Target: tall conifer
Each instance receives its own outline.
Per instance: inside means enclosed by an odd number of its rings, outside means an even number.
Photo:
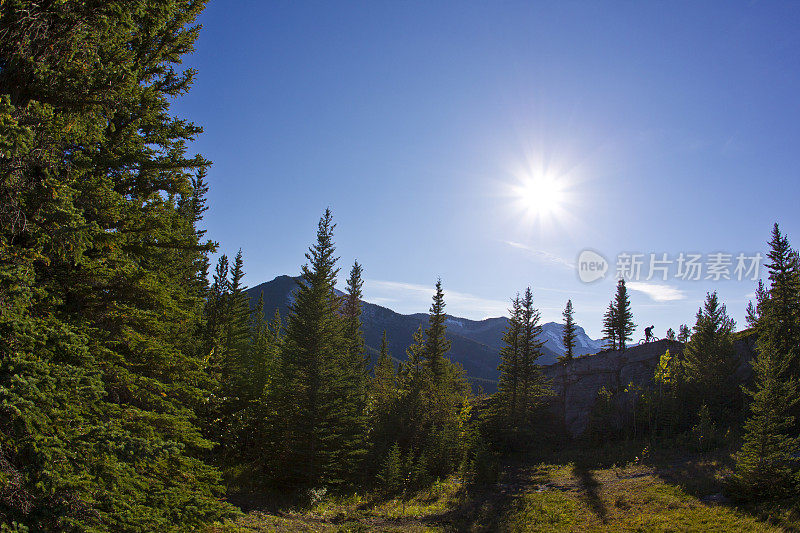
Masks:
[[[425,363],[431,372],[435,382],[439,383],[444,379],[445,365],[445,354],[450,350],[450,342],[446,337],[446,316],[444,312],[445,305],[441,279],[436,282],[436,290],[429,313],[429,323],[425,333],[426,334],[425,355]]]
[[[573,358],[573,354],[576,343],[576,329],[575,329],[573,305],[570,298],[567,303],[563,312],[564,324],[562,339],[565,349],[565,353],[561,360],[569,361]]]
[[[183,56],[191,51],[200,28],[194,23],[205,3],[201,1],[141,0],[97,2],[37,2],[17,0],[0,4],[0,118],[3,153],[0,159],[0,342],[0,447],[4,472],[14,472],[16,498],[0,501],[0,523],[15,521],[35,531],[97,530],[130,531],[164,531],[179,523],[187,529],[200,529],[226,512],[220,499],[219,473],[196,458],[211,445],[199,432],[192,412],[208,398],[205,355],[197,342],[204,286],[204,255],[214,248],[196,227],[202,212],[198,170],[209,164],[204,158],[186,154],[186,146],[202,129],[172,113],[172,101],[189,90],[196,72],[179,67]]]
[[[616,338],[620,349],[624,350],[626,346],[626,342],[632,339],[632,335],[636,327],[633,321],[633,316],[627,290],[624,279],[619,278],[617,285],[617,289],[614,301],[614,317],[616,329]]]

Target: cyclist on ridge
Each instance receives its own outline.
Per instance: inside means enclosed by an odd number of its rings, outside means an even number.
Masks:
[[[653,324],[649,327],[645,328],[645,342],[650,342],[653,337],[652,332],[654,328]]]

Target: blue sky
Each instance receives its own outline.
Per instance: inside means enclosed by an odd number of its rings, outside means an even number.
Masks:
[[[577,321],[593,336],[599,336],[601,315],[614,290],[614,264],[620,251],[652,254],[764,252],[772,223],[778,221],[796,246],[800,245],[800,31],[800,3],[558,2],[269,2],[212,0],[201,18],[203,29],[194,53],[184,63],[199,70],[193,90],[174,104],[173,111],[203,126],[206,132],[189,148],[212,159],[210,205],[204,224],[226,254],[243,248],[249,285],[298,272],[322,211],[330,205],[337,223],[336,240],[344,275],[355,257],[365,266],[365,299],[405,313],[427,311],[435,278],[442,277],[450,313],[476,319],[501,314],[510,296],[530,284],[545,321],[558,320],[567,298],[573,299]],[[717,290],[740,327],[754,281],[679,280],[640,281],[631,299],[639,337],[644,325],[654,324],[659,337],[668,328],[691,322],[707,290]],[[579,251],[588,248],[598,251],[612,263],[605,280],[582,284],[574,267]],[[543,179],[558,185],[558,200],[543,207],[519,192],[521,184]]]

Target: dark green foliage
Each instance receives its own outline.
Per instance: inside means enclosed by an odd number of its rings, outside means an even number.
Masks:
[[[617,339],[618,331],[616,325],[616,309],[613,302],[610,302],[606,311],[603,317],[603,327],[602,329],[603,337],[606,341],[606,348],[613,350],[617,350]]]
[[[734,321],[726,315],[726,306],[719,303],[716,292],[708,293],[703,308],[698,310],[693,333],[684,350],[684,370],[690,393],[690,409],[694,411],[704,405],[713,420],[719,426],[732,422],[741,413],[741,398],[735,373],[738,365],[738,358],[733,346]]]
[[[529,286],[525,291],[521,301],[522,317],[520,335],[521,363],[520,396],[520,411],[523,420],[529,421],[535,409],[540,407],[544,397],[549,393],[548,386],[540,368],[537,363],[538,359],[542,354],[543,343],[540,339],[542,328],[540,324],[540,311],[533,307],[533,293]]]
[[[436,290],[430,310],[428,327],[426,331],[425,358],[425,363],[432,374],[434,380],[438,385],[443,380],[446,369],[445,354],[450,350],[450,342],[446,337],[445,333],[446,329],[445,323],[446,317],[444,310],[445,305],[441,279],[436,282]]]
[[[771,261],[766,265],[769,273],[770,286],[767,294],[763,295],[758,307],[758,314],[765,319],[756,323],[760,341],[759,347],[774,351],[782,358],[786,360],[787,367],[782,377],[800,378],[800,263],[797,252],[790,247],[787,236],[781,234],[778,225],[774,224],[768,257]]]
[[[748,317],[756,327],[758,353],[753,364],[754,384],[745,391],[751,397],[750,414],[744,426],[744,445],[737,455],[736,472],[731,486],[738,496],[750,499],[763,499],[781,497],[796,493],[798,489],[800,465],[800,442],[798,438],[797,413],[800,401],[796,366],[800,327],[800,275],[796,252],[790,248],[787,237],[781,234],[776,223],[773,229],[768,265],[770,285],[767,290],[759,283],[756,305],[751,307]]]
[[[617,290],[614,301],[613,325],[616,331],[616,338],[619,348],[624,350],[627,341],[631,340],[633,332],[635,331],[636,326],[633,321],[633,317],[624,279],[619,279],[617,285]]]
[[[684,324],[679,327],[679,332],[677,338],[678,342],[686,343],[691,335],[691,329],[686,325]]]
[[[797,381],[780,377],[787,369],[786,361],[775,352],[760,351],[754,365],[755,380],[754,389],[746,391],[752,398],[749,417],[744,424],[744,443],[736,458],[736,471],[732,483],[733,490],[739,497],[750,499],[780,498],[796,492],[800,482],[798,478],[800,442],[794,429],[795,419],[790,413],[797,405],[800,392]]]
[[[384,458],[394,443],[398,445],[407,466],[413,485],[422,485],[438,477],[442,477],[454,471],[462,462],[466,448],[470,405],[469,387],[462,368],[452,363],[447,356],[448,345],[445,335],[444,295],[440,280],[437,284],[426,333],[421,328],[414,334],[414,342],[408,349],[408,358],[395,380],[391,372],[391,362],[384,344],[375,371],[372,388],[371,411],[376,422],[373,433],[374,457]]]
[[[512,301],[508,324],[503,336],[503,346],[500,351],[500,363],[499,367],[500,375],[498,391],[496,396],[497,400],[498,415],[510,422],[514,420],[519,410],[519,403],[521,387],[521,375],[522,371],[521,360],[521,351],[522,307],[521,300],[518,294]]]
[[[175,70],[183,55],[191,50],[199,30],[193,22],[204,6],[202,1],[38,2],[11,0],[0,5],[0,317],[0,523],[16,522],[41,531],[89,530],[140,531],[194,530],[230,511],[220,500],[219,473],[197,458],[211,445],[196,428],[193,410],[205,401],[210,385],[198,333],[205,289],[206,253],[213,248],[196,226],[204,209],[206,161],[201,156],[187,157],[184,144],[201,132],[199,127],[170,115],[170,102],[189,89],[195,72]]]
[[[564,328],[562,338],[565,349],[565,354],[559,359],[563,361],[570,361],[573,356],[573,351],[576,344],[576,335],[573,306],[571,301],[569,299],[563,312],[564,324]]]
[[[340,454],[340,467],[346,474],[342,475],[354,479],[360,468],[367,450],[366,438],[368,422],[367,404],[368,394],[367,368],[368,356],[366,355],[361,322],[362,266],[356,261],[351,269],[343,304],[343,342],[342,359],[339,363],[342,376],[340,383],[341,389],[340,395],[342,399],[340,408],[343,425],[343,448]]]
[[[544,398],[550,394],[549,386],[537,362],[541,354],[539,311],[533,307],[533,297],[531,289],[527,288],[522,298],[518,295],[512,301],[511,315],[503,339],[504,344],[501,350],[500,383],[498,392],[489,402],[491,406],[489,416],[483,429],[484,435],[502,449],[526,447],[535,443],[530,439],[541,417]]]
[[[389,493],[393,493],[399,491],[403,486],[404,482],[403,467],[400,448],[398,444],[394,443],[389,450],[378,475],[378,480],[380,488]]]
[[[274,389],[268,401],[275,406],[270,427],[275,438],[271,478],[282,486],[296,490],[317,488],[321,485],[344,485],[358,475],[357,463],[363,454],[363,429],[362,386],[350,380],[362,373],[363,355],[358,352],[358,338],[347,335],[347,324],[359,319],[352,309],[350,316],[340,314],[341,302],[334,289],[337,273],[331,210],[327,210],[318,223],[317,240],[306,255],[309,262],[302,267],[302,274],[288,320],[280,356],[280,366]]]

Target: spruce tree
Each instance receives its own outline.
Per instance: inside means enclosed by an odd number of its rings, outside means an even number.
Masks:
[[[618,330],[616,326],[617,319],[616,318],[616,310],[613,301],[609,303],[609,304],[603,318],[603,330],[602,328],[603,337],[606,341],[606,348],[613,350],[617,350],[617,338]]]
[[[561,358],[562,361],[571,361],[576,343],[576,332],[573,314],[574,313],[571,299],[569,299],[563,312],[564,324],[562,339],[565,349],[565,353]]]
[[[394,367],[388,349],[386,331],[384,330],[382,336],[379,355],[373,370],[373,378],[371,383],[370,402],[372,406],[371,409],[374,413],[379,413],[388,412],[393,402],[397,392],[396,375]]]
[[[800,267],[796,251],[791,248],[787,237],[781,233],[777,223],[773,226],[772,237],[769,243],[769,251],[767,255],[771,263],[766,264],[770,284],[767,296],[761,304],[761,312],[770,316],[758,326],[759,336],[764,336],[770,347],[780,357],[787,360],[787,369],[784,377],[800,378]]]
[[[366,438],[368,422],[367,407],[367,358],[362,330],[361,312],[362,285],[362,266],[356,260],[348,277],[346,290],[343,300],[343,347],[341,364],[342,382],[340,415],[344,425],[343,448],[340,452],[339,466],[342,478],[347,478],[358,472],[367,450]]]
[[[498,395],[498,416],[508,422],[516,420],[519,409],[519,400],[521,385],[521,348],[520,343],[522,324],[522,306],[519,294],[517,294],[512,303],[509,320],[502,339],[503,344],[500,350],[500,355]]]
[[[343,319],[340,314],[341,302],[334,289],[337,273],[331,210],[327,209],[318,224],[317,240],[306,255],[308,262],[304,265],[286,325],[279,374],[274,395],[277,419],[271,425],[279,436],[273,474],[278,482],[295,490],[308,489],[328,484],[340,485],[357,472],[343,470],[348,465],[354,439],[360,438],[352,433],[353,413],[349,408],[352,392],[348,379],[352,376],[343,363],[348,360],[348,349],[351,345],[344,337]]]
[[[617,289],[614,301],[614,324],[616,328],[616,338],[620,349],[624,350],[626,346],[626,341],[632,340],[632,335],[635,330],[636,326],[633,321],[633,317],[630,303],[624,279],[619,279],[617,285]]]
[[[444,312],[445,305],[441,279],[437,279],[436,290],[429,313],[428,327],[425,333],[426,337],[425,352],[425,363],[432,373],[433,378],[436,383],[440,383],[444,379],[445,365],[445,354],[450,350],[450,342],[446,337],[446,316]]]
[[[799,297],[797,253],[790,248],[787,238],[781,234],[776,223],[773,229],[768,256],[771,262],[767,265],[770,283],[767,289],[760,282],[757,294],[757,303],[748,317],[754,322],[757,335],[757,355],[753,363],[754,385],[745,392],[752,398],[749,417],[745,423],[744,444],[736,459],[735,489],[744,497],[758,499],[784,496],[797,491],[799,479],[796,459],[800,453],[800,443],[797,432],[800,387],[795,368],[797,363],[798,301]]]
[[[520,333],[520,364],[521,368],[520,391],[520,411],[524,421],[529,421],[534,409],[540,406],[543,398],[549,393],[544,376],[537,362],[543,354],[542,347],[544,343],[540,339],[542,327],[539,323],[540,319],[540,311],[533,306],[533,294],[531,288],[527,287],[521,300],[522,319]]]
[[[164,531],[178,525],[195,530],[229,512],[220,497],[219,472],[198,459],[211,445],[197,428],[194,411],[207,400],[210,385],[199,337],[206,258],[215,245],[204,240],[197,223],[202,215],[202,169],[209,164],[203,157],[187,155],[186,146],[202,129],[172,113],[171,103],[190,88],[195,71],[178,67],[183,55],[190,52],[200,29],[195,23],[204,1],[141,0],[97,2],[38,2],[15,0],[0,4],[0,136],[3,140],[0,165],[0,367],[0,463],[18,498],[0,498],[0,523],[16,522],[36,531],[100,530],[123,531]]]
[[[679,333],[677,339],[679,342],[686,343],[689,339],[691,335],[691,331],[688,325],[683,324],[679,328]]]
[[[732,480],[734,491],[741,499],[764,499],[785,497],[797,493],[799,483],[796,459],[800,453],[800,441],[795,430],[795,417],[791,414],[800,401],[800,388],[796,379],[784,377],[788,370],[788,361],[775,351],[769,350],[768,342],[762,342],[759,337],[759,352],[753,364],[754,378],[754,388],[745,390],[751,398],[750,415],[744,425],[744,442],[742,448],[736,455],[735,473]]]
[[[399,395],[398,384],[398,377],[389,353],[385,330],[384,329],[378,358],[374,367],[369,389],[369,406],[372,453],[372,458],[369,465],[374,469],[380,466],[381,459],[385,457],[387,451],[392,443],[397,443],[398,435],[397,436],[396,403]]]
[[[738,393],[739,389],[735,373],[738,363],[738,357],[733,347],[734,321],[727,316],[725,305],[719,303],[716,292],[710,292],[707,296],[703,307],[698,310],[693,334],[684,349],[684,373],[693,392],[692,397],[696,400],[695,411],[704,405],[708,408],[713,420],[717,425],[732,421],[734,416],[739,412],[741,399]]]

